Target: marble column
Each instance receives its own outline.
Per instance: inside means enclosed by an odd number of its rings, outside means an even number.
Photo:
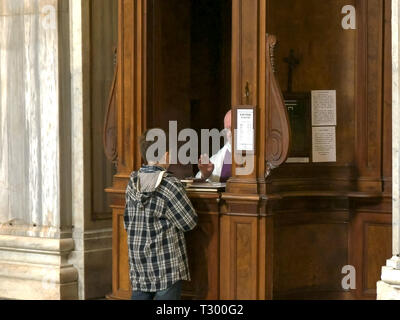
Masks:
[[[90,129],[91,125],[90,118],[91,107],[90,90],[91,59],[90,52],[90,21],[91,17],[90,2],[86,0],[69,0],[70,24],[69,30],[70,48],[71,94],[71,131],[72,153],[71,159],[72,167],[71,173],[72,181],[72,203],[73,237],[75,247],[68,260],[78,269],[79,277],[79,299],[103,298],[112,291],[112,231],[111,220],[95,220],[92,216],[92,189],[90,183],[91,167],[91,134]],[[106,5],[110,0],[100,2]]]
[[[78,271],[68,260],[75,245],[72,237],[71,180],[70,101],[68,20],[69,14],[69,0],[0,0],[0,297],[15,299],[74,299],[78,297]]]
[[[392,0],[392,47],[393,69],[392,73],[393,77],[393,85],[392,89],[393,95],[393,116],[393,179],[393,242],[393,256],[382,269],[381,281],[377,283],[378,300],[400,300],[400,72],[399,68],[400,58],[400,49],[399,45],[400,35],[400,0]]]

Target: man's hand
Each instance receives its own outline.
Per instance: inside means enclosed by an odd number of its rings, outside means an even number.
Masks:
[[[198,167],[202,175],[202,179],[206,180],[207,179],[209,178],[214,170],[215,166],[214,165],[210,160],[208,156],[208,155],[205,154],[200,156]]]

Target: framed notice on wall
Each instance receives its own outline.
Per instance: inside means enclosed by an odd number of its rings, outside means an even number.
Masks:
[[[317,90],[312,92],[312,141],[313,139],[312,157],[314,163],[333,162],[337,162],[336,137],[337,113],[336,90]]]
[[[336,94],[336,90],[316,90],[312,92],[312,126],[337,126],[337,115]]]
[[[256,108],[252,106],[239,106],[234,108],[233,113],[234,111],[235,135],[234,139],[235,143],[235,152],[246,152],[247,154],[251,154],[255,153],[255,130],[256,112]]]
[[[336,147],[336,127],[313,127],[313,162],[337,162]]]

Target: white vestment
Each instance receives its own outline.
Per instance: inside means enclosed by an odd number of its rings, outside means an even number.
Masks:
[[[229,151],[232,155],[232,148],[231,143],[228,142],[227,144],[213,156],[210,158],[210,162],[214,164],[214,170],[212,174],[207,180],[209,182],[220,182],[220,179],[224,162],[225,156],[226,156],[226,152]],[[196,178],[201,179],[201,172],[199,172],[196,176]],[[232,160],[231,158],[228,164],[232,164]]]

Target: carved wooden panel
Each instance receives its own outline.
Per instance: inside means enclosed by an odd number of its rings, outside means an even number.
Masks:
[[[117,115],[116,88],[118,72],[118,68],[117,64],[115,65],[114,78],[111,87],[107,108],[104,121],[103,137],[103,141],[104,151],[108,161],[112,163],[116,163],[118,159],[117,146]],[[115,56],[117,52],[115,48]]]
[[[183,296],[188,299],[215,300],[219,300],[219,284],[220,264],[219,260],[220,250],[219,244],[220,228],[220,202],[218,193],[214,195],[200,194],[191,194],[190,198],[194,206],[199,217],[198,225],[196,229],[186,235],[187,246],[191,278],[191,282],[185,282],[183,289]]]
[[[244,222],[234,222],[233,226],[234,230],[231,234],[231,239],[236,250],[234,253],[236,259],[233,260],[235,271],[235,279],[234,277],[236,299],[245,299],[251,297],[255,298],[254,294],[257,293],[254,287],[254,280],[250,278],[255,275],[254,266],[248,261],[255,261],[257,253],[252,247],[252,243],[256,243],[252,237],[254,237],[252,223],[248,221]],[[250,248],[254,250],[249,250]]]
[[[347,229],[347,225],[333,222],[329,223],[320,223],[319,222],[301,222],[278,226],[275,231],[275,258],[274,295],[277,297],[289,296],[295,294],[299,297],[308,292],[313,292],[318,291],[323,292],[342,291],[341,282],[343,276],[341,273],[342,267],[348,264],[347,259],[347,246],[348,240]]]
[[[186,236],[190,270],[192,281],[190,282],[186,282],[183,289],[185,296],[203,300],[207,299],[216,300],[219,298],[219,288],[218,284],[219,280],[218,274],[219,270],[218,256],[219,252],[218,242],[211,244],[210,240],[218,234],[218,216],[214,217],[207,215],[199,214],[199,221],[197,229]]]
[[[221,259],[221,278],[220,276],[221,296],[221,300],[234,299],[254,300],[259,298],[258,287],[258,283],[263,282],[259,277],[258,253],[258,238],[265,236],[259,234],[259,229],[258,219],[253,217],[229,216],[223,216],[221,222]]]
[[[207,194],[195,193],[189,195],[191,201],[199,217],[198,225],[195,230],[186,235],[186,239],[189,261],[190,270],[192,281],[184,284],[183,291],[184,298],[207,300],[219,300],[219,257],[220,211],[220,194]]]
[[[375,199],[358,201],[351,223],[350,236],[349,251],[350,264],[354,266],[357,272],[355,296],[358,299],[376,299],[376,282],[380,280],[381,268],[392,255],[392,238],[391,197],[379,202]]]
[[[274,229],[272,233],[274,238],[273,253],[273,299],[316,299],[320,298],[335,299],[340,299],[344,298],[341,282],[343,277],[341,273],[343,266],[348,265],[349,222],[350,218],[348,210],[349,206],[348,200],[325,197],[286,197],[272,201],[268,209],[274,220]]]
[[[118,244],[118,251],[123,254],[120,254],[119,257],[117,274],[119,275],[118,282],[118,289],[125,292],[130,293],[129,269],[129,260],[127,252],[128,252],[127,234],[124,228],[124,218],[123,213],[121,210],[118,214],[117,219],[119,233]]]
[[[127,238],[127,234],[124,228],[124,207],[118,207],[120,208],[114,207],[113,212],[113,259],[112,268],[113,272],[112,276],[113,288],[113,292],[109,296],[110,299],[130,299],[132,293],[131,290],[129,276],[129,262]]]
[[[284,163],[287,159],[289,151],[291,131],[289,125],[289,119],[282,92],[274,73],[274,52],[277,40],[275,36],[267,35],[266,38],[266,96],[267,100],[266,105],[266,112],[267,116],[266,123],[266,157],[266,177],[270,175],[271,171]]]
[[[384,0],[384,52],[383,57],[384,61],[383,72],[383,134],[382,138],[383,144],[383,162],[382,164],[383,188],[384,193],[388,194],[392,194],[392,47],[391,16],[392,12],[391,7],[391,0]]]
[[[364,260],[365,270],[363,275],[365,292],[375,296],[377,283],[381,278],[381,274],[382,266],[386,265],[386,261],[392,253],[392,248],[391,244],[392,240],[392,224],[383,224],[367,223],[365,226],[365,256]]]
[[[381,170],[382,158],[382,113],[383,71],[382,67],[383,55],[382,47],[384,32],[383,28],[384,12],[384,0],[357,0],[358,37],[357,42],[357,60],[356,117],[356,152],[358,172],[358,188],[361,190],[369,190],[382,191],[382,174]]]

